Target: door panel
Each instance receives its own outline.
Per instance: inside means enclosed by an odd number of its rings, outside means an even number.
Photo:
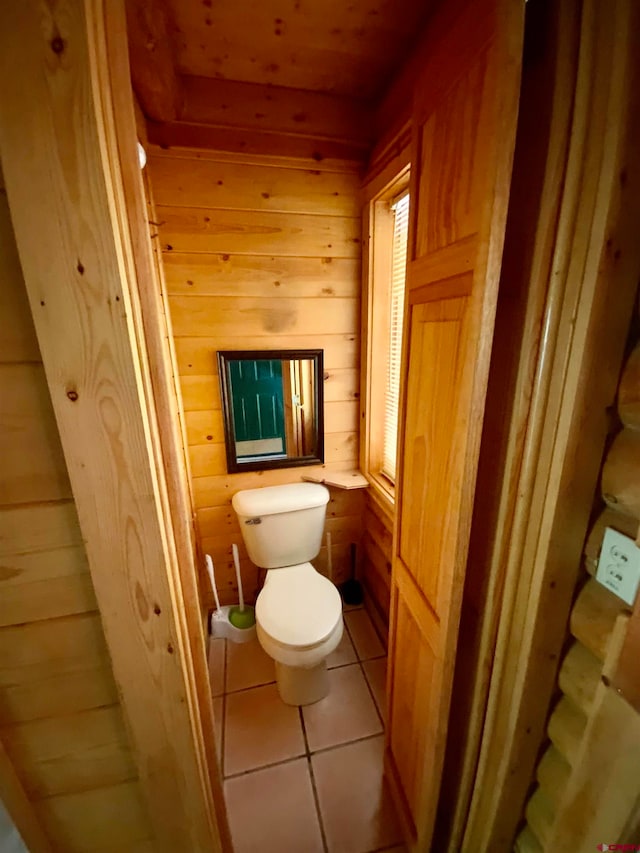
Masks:
[[[487,102],[485,88],[489,85],[488,70],[489,55],[488,47],[477,58],[476,63],[454,84],[444,100],[433,111],[419,128],[420,158],[420,175],[419,196],[421,204],[417,212],[416,259],[449,245],[478,231],[482,207],[481,200],[484,188],[482,177],[486,175],[486,157],[489,152],[484,138]]]
[[[425,765],[415,761],[415,752],[423,752],[426,744],[426,729],[420,723],[429,717],[429,704],[435,660],[435,656],[405,599],[400,594],[396,602],[398,631],[396,638],[396,646],[399,664],[395,670],[396,688],[393,693],[393,701],[391,717],[392,723],[389,730],[390,742],[404,794],[413,812],[418,809],[420,792],[423,788]],[[419,681],[415,681],[415,672],[420,672]],[[412,738],[415,732],[418,739]]]
[[[400,457],[393,558],[387,758],[392,786],[415,850],[429,850],[439,792],[474,493],[517,118],[524,4],[510,0],[459,0],[456,13],[445,3],[426,40],[424,71],[414,91],[411,232],[408,262],[399,443]]]
[[[259,445],[262,441],[276,440],[277,445],[263,452],[285,452],[284,399],[282,364],[280,360],[262,360],[238,360],[230,364],[234,426],[236,442]],[[252,451],[246,455],[258,455]]]
[[[462,297],[410,305],[410,323],[411,331],[406,401],[404,452],[402,463],[404,495],[410,498],[399,521],[399,557],[435,613],[439,613],[438,596],[440,572],[428,561],[420,558],[428,551],[446,556],[446,539],[451,536],[449,521],[449,502],[460,487],[453,478],[460,475],[457,459],[462,449],[447,439],[456,434],[454,427],[459,416],[458,409],[462,353],[463,325],[467,300]]]

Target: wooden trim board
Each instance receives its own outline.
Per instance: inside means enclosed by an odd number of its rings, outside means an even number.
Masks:
[[[12,216],[29,298],[105,632],[139,775],[159,849],[222,850],[213,799],[194,669],[194,643],[185,614],[185,593],[174,531],[168,515],[167,485],[158,434],[158,424],[138,306],[136,267],[113,127],[112,86],[125,86],[126,79],[109,76],[106,21],[122,20],[123,8],[118,0],[105,5],[97,0],[67,0],[49,8],[32,0],[11,8],[0,38],[2,115],[0,119],[0,144]]]
[[[632,1],[620,0],[606,9],[593,2],[584,3],[578,76],[569,157],[552,266],[553,284],[545,311],[545,340],[538,367],[525,443],[518,512],[504,558],[507,567],[482,745],[462,850],[484,851],[509,847],[513,840],[542,738],[588,523],[608,426],[607,409],[613,402],[640,266],[637,238],[638,205],[637,174],[633,152],[637,144],[637,85],[632,82],[632,57],[636,55]]]

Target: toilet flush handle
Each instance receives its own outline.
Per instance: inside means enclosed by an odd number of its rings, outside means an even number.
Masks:
[[[260,517],[255,517],[257,518],[251,518],[246,520],[245,523],[247,525],[257,525],[262,523],[262,521]]]

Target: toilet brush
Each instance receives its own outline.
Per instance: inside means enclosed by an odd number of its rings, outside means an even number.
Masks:
[[[252,628],[255,624],[255,617],[254,608],[250,606],[245,607],[240,569],[238,549],[236,544],[232,544],[232,549],[236,575],[239,598],[239,606],[231,608],[229,612],[229,621],[234,627],[242,629]]]
[[[220,605],[220,604],[215,577],[214,567],[212,559],[210,555],[206,553],[205,560],[208,574],[211,585],[216,607],[210,616],[209,629],[210,633],[214,633],[211,623],[211,620],[225,620],[225,615]]]

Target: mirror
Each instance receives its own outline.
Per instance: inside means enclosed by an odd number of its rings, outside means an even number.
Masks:
[[[218,361],[223,409],[228,472],[236,472],[316,464],[324,462],[323,399],[323,350],[276,350],[272,351],[218,351]]]

